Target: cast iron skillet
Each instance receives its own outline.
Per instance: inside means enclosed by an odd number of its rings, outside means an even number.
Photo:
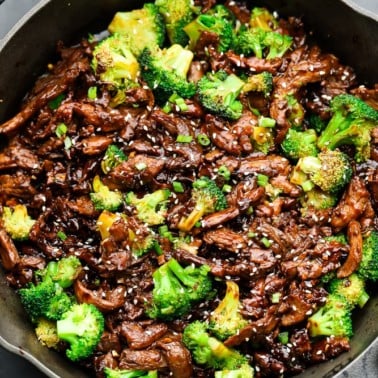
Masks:
[[[48,62],[53,60],[56,41],[62,40],[68,45],[76,41],[82,36],[87,36],[88,32],[94,33],[104,29],[115,11],[141,7],[143,1],[107,0],[42,0],[18,22],[0,43],[0,122],[4,121],[15,113],[21,98],[31,87],[36,78],[43,73]],[[313,31],[313,36],[323,49],[335,53],[344,64],[349,64],[355,68],[360,83],[378,83],[376,64],[378,60],[378,15],[353,9],[345,4],[353,5],[352,1],[326,0],[309,1],[305,0],[271,0],[259,1],[253,0],[253,6],[264,5],[278,11],[281,16],[295,15],[302,16],[308,31]],[[49,377],[70,377],[83,378],[89,376],[63,357],[39,344],[35,339],[34,332],[13,290],[6,285],[3,273],[0,269],[0,345],[26,358]],[[351,343],[351,351],[342,355],[336,359],[309,369],[299,377],[321,377],[348,376],[348,371],[355,361],[362,358],[364,352],[378,348],[378,293],[356,317],[354,324],[354,336]],[[5,141],[0,139],[0,147]]]

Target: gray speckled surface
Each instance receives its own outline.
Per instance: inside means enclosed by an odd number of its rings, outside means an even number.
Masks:
[[[15,377],[42,378],[47,377],[23,358],[8,351],[0,347],[0,378],[11,377]],[[373,344],[372,348],[360,358],[349,366],[347,371],[342,372],[338,378],[374,378],[378,377],[378,338]],[[0,39],[4,37],[7,32],[18,19],[22,17],[34,4],[38,3],[38,0],[0,0]],[[365,9],[369,13],[378,14],[378,0],[344,0],[350,4],[354,4]]]

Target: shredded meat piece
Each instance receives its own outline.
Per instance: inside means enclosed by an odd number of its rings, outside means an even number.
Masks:
[[[202,227],[205,228],[212,228],[219,225],[223,224],[228,221],[230,221],[239,215],[239,209],[235,207],[230,207],[228,208],[211,214],[206,216],[203,220],[202,223]]]
[[[342,266],[338,269],[337,274],[337,278],[344,278],[349,276],[357,269],[362,258],[362,246],[363,242],[362,238],[361,229],[359,222],[352,220],[348,225],[347,236],[350,247],[348,256],[346,260]]]
[[[172,377],[177,378],[189,378],[193,376],[193,369],[190,351],[185,347],[181,341],[171,337],[164,337],[158,341],[157,346],[161,349],[164,356],[172,373]]]
[[[246,239],[245,241],[244,237],[229,229],[223,227],[213,230],[209,231],[204,234],[203,239],[206,243],[210,245],[214,245],[221,249],[224,249],[232,252],[237,253],[241,250],[247,247]]]
[[[94,304],[98,308],[103,311],[111,311],[115,309],[119,308],[124,304],[125,298],[125,289],[122,285],[112,290],[106,292],[89,290],[79,279],[75,281],[74,286],[75,295],[79,302],[90,303]],[[106,294],[103,296],[102,294]]]
[[[165,162],[162,160],[154,157],[138,154],[135,155],[116,167],[109,175],[109,180],[112,184],[121,189],[131,189],[151,182],[153,178],[157,176],[165,166]]]
[[[20,261],[20,257],[16,247],[4,228],[0,227],[0,254],[1,260],[3,267],[7,270],[11,270],[16,267],[16,266]]]
[[[124,349],[120,355],[119,364],[119,368],[122,370],[154,370],[163,368],[167,367],[167,362],[161,350],[155,349],[136,350],[128,349]]]
[[[87,54],[88,45],[84,44],[79,48],[69,48],[64,51],[65,55],[65,59],[56,64],[50,74],[41,77],[37,82],[31,94],[24,105],[22,109],[18,114],[8,121],[0,125],[0,133],[8,135],[14,132],[36,113],[38,109],[48,102],[64,92],[81,74],[89,69],[89,57]]]
[[[338,204],[333,211],[331,220],[331,224],[337,232],[345,227],[353,220],[357,220],[362,215],[365,210],[369,200],[369,193],[363,181],[357,177],[353,177],[351,181],[341,200]]]
[[[168,328],[166,324],[162,323],[152,324],[148,324],[144,326],[135,322],[126,321],[121,324],[121,335],[126,339],[128,346],[132,349],[144,349],[150,346],[159,339],[167,332]]]
[[[350,344],[348,339],[344,337],[339,337],[331,336],[319,341],[313,343],[311,353],[311,363],[317,363],[321,362],[326,361],[339,355],[344,352],[350,351]]]

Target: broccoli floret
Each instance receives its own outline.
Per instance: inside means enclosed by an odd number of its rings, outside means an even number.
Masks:
[[[106,367],[104,369],[105,377],[108,378],[158,378],[158,374],[157,370],[150,371],[136,370],[127,370],[113,369]]]
[[[287,104],[287,108],[286,115],[288,124],[289,123],[290,127],[298,130],[302,130],[302,124],[305,114],[304,108],[303,107],[296,97],[292,94],[288,94],[284,96],[284,102],[285,100]]]
[[[182,231],[190,231],[203,216],[207,214],[225,209],[227,206],[227,201],[225,196],[221,189],[217,186],[215,182],[208,177],[204,176],[194,181],[191,196],[195,204],[194,208],[188,216],[181,219],[177,227]]]
[[[269,72],[265,71],[260,73],[252,75],[247,78],[247,80],[242,89],[242,92],[246,93],[247,92],[261,92],[266,98],[270,94],[273,88],[273,75]]]
[[[212,281],[208,273],[210,269],[206,264],[200,267],[187,266],[185,269],[172,257],[168,262],[159,267],[153,274],[154,287],[152,295],[152,302],[146,310],[147,315],[152,318],[157,318],[165,320],[172,320],[188,313],[193,303],[203,299],[207,299],[212,290]]]
[[[358,269],[358,273],[366,280],[377,281],[378,279],[378,231],[372,230],[368,235],[364,236],[363,241],[362,254],[362,258]]]
[[[258,28],[252,29],[242,26],[234,37],[232,44],[232,49],[238,54],[242,54],[248,56],[253,54],[258,58],[263,58],[264,47],[264,41],[266,34],[265,30]]]
[[[139,65],[137,59],[130,50],[126,38],[116,33],[98,43],[93,52],[93,58],[91,64],[93,71],[99,76],[100,80],[115,89],[124,89],[136,84],[139,72]]]
[[[138,225],[140,230],[133,230],[129,228],[128,234],[131,246],[131,251],[134,256],[138,257],[142,256],[152,250],[156,250],[158,243],[156,239],[156,236],[153,231],[144,225]]]
[[[261,116],[258,120],[258,125],[253,127],[253,131],[250,137],[254,150],[266,154],[274,148],[274,134],[275,120],[271,118]]]
[[[242,364],[240,368],[233,370],[229,370],[215,371],[214,377],[217,378],[253,378],[254,376],[254,369],[248,364]]]
[[[163,17],[159,12],[158,7],[152,3],[147,3],[140,9],[136,9],[126,12],[117,12],[114,16],[108,27],[109,33],[118,33],[126,38],[130,47],[132,53],[137,57],[143,49],[147,47],[152,48],[156,46],[162,47],[165,39],[165,26]]]
[[[191,241],[190,238],[185,238],[181,236],[180,237],[174,238],[173,241],[173,245],[175,250],[178,249],[184,250],[192,254],[197,255],[200,244],[199,243],[195,241]]]
[[[94,178],[92,186],[93,186],[93,192],[90,193],[90,197],[93,203],[96,210],[101,210],[116,211],[122,204],[123,197],[121,192],[117,191],[113,191],[101,181],[100,177],[97,174]]]
[[[341,94],[333,98],[330,105],[332,116],[325,129],[321,134],[318,140],[318,147],[321,149],[327,148],[332,150],[343,145],[354,145],[356,150],[355,159],[358,162],[363,162],[370,158],[370,148],[371,132],[373,128],[377,127],[378,123],[378,111],[373,108],[362,100],[350,94]]]
[[[61,319],[57,321],[57,334],[60,340],[66,341],[70,347],[66,350],[66,354],[69,359],[73,361],[77,361],[89,357],[93,352],[99,341],[104,330],[104,317],[94,304],[82,303],[80,304],[74,304],[68,311],[64,313]]]
[[[27,240],[29,237],[29,233],[35,222],[28,214],[26,206],[22,204],[18,204],[12,207],[3,206],[3,212],[1,218],[3,226],[5,230],[10,236],[14,240],[22,241],[23,240]]]
[[[317,138],[316,132],[312,128],[304,131],[297,131],[294,129],[290,128],[281,144],[281,147],[285,155],[289,158],[293,160],[297,160],[304,157],[309,156],[317,156],[319,152],[316,144]]]
[[[239,298],[239,289],[238,284],[232,281],[227,281],[226,284],[227,285],[226,292],[224,297],[215,310],[211,313],[209,321],[209,329],[219,340],[224,340],[231,336],[236,334],[237,332],[248,324],[247,320],[240,313],[241,304]]]
[[[76,302],[74,297],[59,289],[58,289],[54,297],[50,301],[48,309],[44,315],[48,319],[54,320],[58,320],[62,318],[63,314],[69,310]]]
[[[182,30],[194,17],[194,10],[191,0],[156,0],[155,3],[159,10],[159,12],[163,15],[166,26],[167,33],[169,41],[173,44],[179,44],[183,46],[186,46],[188,42],[188,38],[187,34]]]
[[[365,289],[365,280],[357,274],[353,273],[348,277],[340,279],[336,278],[332,280],[329,284],[329,292],[333,294],[338,294],[344,296],[353,309],[357,304],[361,309],[365,305],[369,298],[369,296]]]
[[[287,35],[272,31],[266,31],[260,28],[253,28],[241,27],[237,34],[233,38],[231,47],[236,53],[248,56],[253,54],[258,58],[272,59],[283,56],[290,48],[292,44],[292,37]]]
[[[103,158],[101,162],[101,166],[102,170],[105,174],[107,174],[113,169],[121,163],[127,160],[127,156],[125,154],[120,148],[115,145],[112,144],[108,146]]]
[[[35,276],[39,281],[37,284],[30,284],[26,287],[20,289],[19,293],[21,301],[26,311],[29,315],[32,321],[36,321],[41,317],[45,317],[49,319],[57,320],[61,318],[62,314],[68,310],[74,302],[74,298],[63,290],[71,286],[82,270],[82,266],[80,260],[74,256],[65,257],[58,261],[50,261],[44,269],[36,271]]]
[[[126,202],[130,205],[135,206],[136,210],[136,214],[139,219],[149,225],[158,225],[164,223],[165,219],[166,211],[166,202],[171,194],[170,190],[166,189],[160,189],[145,195],[141,198],[138,198],[133,192],[129,192],[126,196]]]
[[[216,4],[216,5],[210,8],[206,13],[208,15],[212,15],[218,18],[226,20],[231,23],[232,26],[234,26],[236,22],[236,17],[234,13],[228,8],[225,5],[221,4]]]
[[[351,337],[353,333],[352,328],[351,307],[344,296],[337,294],[329,294],[326,303],[308,318],[308,324],[309,332],[311,337],[324,336],[338,336]]]
[[[312,113],[307,116],[307,118],[308,124],[311,129],[313,129],[319,134],[325,129],[326,125],[325,121],[318,115]]]
[[[192,265],[189,265],[184,268],[174,259],[172,257],[167,263],[168,267],[185,287],[187,290],[188,295],[191,301],[196,301],[208,298],[210,293],[212,293],[212,281],[209,275],[210,267],[206,265],[203,265],[199,267],[196,267]]]
[[[199,364],[207,367],[224,370],[233,370],[241,368],[241,366],[248,363],[247,358],[235,350],[227,347],[219,340],[211,336],[208,332],[206,323],[198,321],[196,321],[186,326],[183,333],[183,341],[187,348],[191,351],[194,361]]]
[[[304,192],[303,196],[300,197],[300,201],[304,212],[311,208],[318,210],[322,210],[327,209],[333,207],[337,204],[338,200],[338,196],[321,190],[316,187],[308,191]]]
[[[320,152],[317,157],[313,156],[307,156],[299,159],[294,169],[295,171],[299,171],[298,177],[292,176],[291,180],[293,183],[301,185],[306,192],[308,187],[312,189],[311,185],[308,186],[309,182],[305,177],[305,176],[309,178],[310,182],[319,187],[325,192],[331,193],[338,193],[348,184],[352,176],[352,167],[347,155],[337,150],[334,151],[328,150]],[[300,175],[301,172],[305,174],[302,179]],[[295,181],[299,178],[298,182]]]
[[[282,57],[290,48],[292,44],[293,40],[291,36],[271,31],[273,32],[267,32],[264,39],[264,45],[267,46],[267,53],[265,57],[267,59],[273,59],[278,57]]]
[[[269,12],[270,11],[266,8],[260,7],[254,7],[251,11],[250,22],[249,22],[251,27],[254,28],[260,28],[266,31],[271,31],[277,27],[278,23],[273,14]]]
[[[153,275],[154,287],[152,295],[152,303],[146,307],[146,312],[149,317],[161,319],[169,321],[184,315],[190,310],[191,303],[189,297],[184,290],[182,285],[177,278],[169,268],[167,264],[165,264],[154,271]]]
[[[33,322],[37,321],[41,317],[45,316],[49,309],[50,304],[53,298],[55,297],[57,289],[57,285],[50,280],[46,280],[36,285],[32,283],[25,287],[21,288],[18,292],[20,296],[21,303]]]
[[[67,288],[71,286],[82,270],[82,266],[80,260],[75,256],[72,255],[67,257],[62,258],[58,261],[50,261],[45,268],[36,272],[36,276],[42,278],[43,281],[49,279],[56,283],[63,288]]]
[[[55,350],[58,346],[60,340],[57,334],[56,323],[55,321],[46,319],[44,318],[40,318],[35,329],[35,331],[38,341],[49,348],[54,348]]]
[[[184,48],[178,44],[175,44],[166,49],[144,49],[139,57],[139,61],[142,69],[141,73],[143,78],[154,92],[156,101],[162,104],[166,102],[174,92],[182,98],[190,98],[196,93],[196,87],[195,83],[187,81],[187,74],[193,58],[193,53],[189,50]]]
[[[189,38],[189,47],[192,51],[195,49],[197,42],[203,32],[209,32],[217,35],[219,40],[217,48],[220,52],[226,52],[229,48],[232,42],[233,38],[233,27],[231,23],[225,18],[219,17],[215,14],[202,14],[197,17],[191,22],[184,27],[184,31],[186,32]]]
[[[242,103],[237,99],[245,83],[239,77],[234,74],[227,74],[225,71],[221,70],[214,73],[209,72],[198,81],[198,93],[201,104],[209,111],[217,115],[234,120],[235,120],[241,117],[243,109]]]
[[[44,317],[55,320],[59,319],[65,311],[66,311],[71,307],[73,300],[68,294],[63,291],[62,287],[55,283],[51,279],[47,279],[35,285],[31,283],[26,287],[22,288],[18,291],[22,305],[32,321],[33,322],[37,322],[39,318]]]

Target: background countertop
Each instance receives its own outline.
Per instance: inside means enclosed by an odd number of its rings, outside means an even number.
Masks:
[[[13,377],[17,378],[21,377],[34,378],[47,378],[44,374],[31,364],[27,360],[0,347],[0,378]],[[0,0],[0,39],[2,39],[15,23],[18,20],[33,6],[39,1],[37,0]],[[339,378],[374,378],[378,377],[378,340],[376,340],[372,348],[360,358],[348,367],[348,372],[344,372],[339,375]],[[358,5],[364,12],[368,13],[378,14],[378,1],[374,0],[345,0],[345,2]]]

